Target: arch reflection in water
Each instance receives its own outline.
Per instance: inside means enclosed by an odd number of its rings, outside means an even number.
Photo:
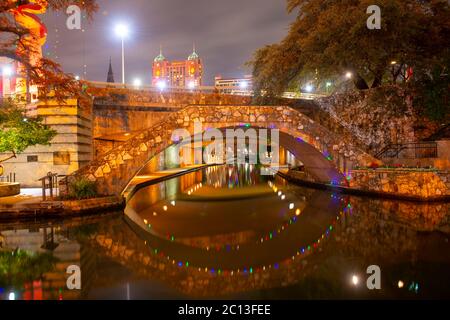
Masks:
[[[449,206],[445,204],[415,204],[338,195],[291,185],[280,178],[259,176],[257,167],[236,167],[221,166],[209,168],[139,190],[128,204],[125,217],[119,215],[35,224],[0,225],[1,252],[10,252],[18,248],[32,255],[43,253],[60,260],[51,263],[57,267],[7,283],[0,277],[0,297],[6,299],[12,290],[18,299],[127,298],[127,292],[133,298],[153,299],[206,297],[213,298],[393,298],[417,297],[424,298],[450,297],[448,269],[450,265],[450,246],[448,240],[450,232]],[[81,292],[69,292],[56,279],[65,279],[65,269],[59,266],[64,263],[79,264],[83,273],[83,288]],[[377,292],[365,290],[365,269],[372,264],[380,265],[382,272],[382,290]],[[15,274],[26,273],[25,267],[2,260]],[[356,288],[351,281],[353,275],[357,275],[360,281]],[[34,285],[36,294],[30,294],[30,283]],[[37,293],[42,286],[42,297]]]
[[[259,168],[250,166],[221,166],[208,168],[203,172],[192,174],[157,185],[140,190],[129,204],[126,212],[132,227],[140,226],[135,231],[149,243],[153,249],[178,265],[195,267],[211,272],[250,273],[260,268],[270,268],[294,256],[307,253],[319,245],[332,230],[333,226],[339,218],[339,213],[347,206],[342,199],[330,203],[329,210],[321,213],[316,211],[317,206],[329,201],[329,193],[315,192],[314,201],[306,201],[308,194],[299,194],[300,189],[290,186],[279,180],[270,181],[266,177],[259,175]],[[274,189],[283,190],[283,196],[279,197]],[[296,214],[297,210],[302,211],[301,215]],[[142,206],[145,200],[150,201]]]

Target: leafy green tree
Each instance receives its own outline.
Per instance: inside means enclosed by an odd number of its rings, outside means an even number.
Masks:
[[[43,123],[41,117],[27,117],[26,113],[24,109],[10,102],[7,102],[0,105],[0,153],[10,153],[11,155],[3,159],[0,159],[0,163],[16,157],[17,154],[23,152],[26,148],[37,145],[48,145],[51,140],[56,134],[56,132]]]
[[[256,94],[264,92],[268,95],[277,95],[293,85],[298,87],[298,83],[303,79],[336,80],[344,80],[346,72],[351,72],[355,87],[361,90],[378,87],[386,83],[393,83],[399,81],[399,75],[407,69],[413,70],[415,79],[426,75],[433,66],[449,53],[450,41],[450,12],[448,0],[361,0],[288,0],[288,12],[297,12],[297,17],[290,27],[288,35],[278,44],[271,45],[258,50],[250,63],[253,67],[253,72]],[[381,29],[369,30],[367,26],[367,8],[375,4],[381,8]]]
[[[414,104],[417,110],[432,120],[441,121],[448,123],[450,122],[450,54],[445,63],[436,65],[426,74],[412,83],[412,87],[416,92],[414,95]]]

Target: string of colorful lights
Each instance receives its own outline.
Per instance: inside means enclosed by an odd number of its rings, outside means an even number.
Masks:
[[[302,246],[289,258],[283,261],[266,266],[251,266],[247,268],[239,268],[235,270],[230,270],[220,267],[212,268],[192,266],[189,261],[177,261],[157,248],[152,248],[145,240],[145,244],[149,247],[152,254],[172,262],[173,265],[177,265],[178,267],[195,268],[200,272],[204,272],[216,275],[252,274],[264,271],[273,268],[277,269],[281,264],[289,262],[299,257],[303,258],[318,250],[320,245],[326,240],[335,229],[342,216],[349,210],[351,214],[352,206],[348,202],[346,205],[332,221],[330,225],[325,230],[318,239],[309,244]],[[298,221],[297,217],[301,215],[301,211],[298,207],[295,211],[295,216],[291,217],[280,225],[273,231],[261,237],[256,242],[257,245],[272,240]],[[231,245],[227,244],[215,248],[215,252],[219,253],[225,251],[241,250],[241,245]],[[273,182],[269,181],[269,186],[279,196],[282,201],[287,199],[285,195],[280,188],[276,186]],[[204,185],[200,183],[188,190],[191,194]],[[177,241],[174,235],[167,235],[167,240],[173,242]],[[144,218],[144,222],[149,229],[153,226]],[[344,201],[344,199],[332,194],[332,198]],[[288,208],[293,211],[296,206],[291,203]],[[209,252],[211,247],[199,247]],[[163,211],[168,211],[168,205],[163,206]],[[169,203],[173,206],[176,206],[175,200]]]

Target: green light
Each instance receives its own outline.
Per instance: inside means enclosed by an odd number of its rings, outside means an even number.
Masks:
[[[189,267],[189,262],[186,262],[186,267]]]
[[[250,268],[250,274],[254,273],[253,272],[253,268]]]

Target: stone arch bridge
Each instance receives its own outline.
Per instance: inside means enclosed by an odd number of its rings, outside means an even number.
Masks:
[[[222,128],[239,127],[244,124],[256,128],[280,129],[280,142],[304,164],[306,172],[317,178],[320,182],[329,183],[341,183],[346,173],[356,166],[366,166],[370,163],[377,160],[358,147],[354,138],[350,135],[339,135],[331,132],[303,114],[289,107],[283,106],[234,106],[212,105],[190,105],[178,111],[169,114],[165,120],[135,135],[127,141],[119,145],[112,150],[75,173],[78,177],[82,176],[97,183],[98,191],[101,195],[121,195],[131,180],[151,159],[175,143],[170,139],[174,130],[182,128],[194,133],[194,122],[202,121],[204,128]]]

